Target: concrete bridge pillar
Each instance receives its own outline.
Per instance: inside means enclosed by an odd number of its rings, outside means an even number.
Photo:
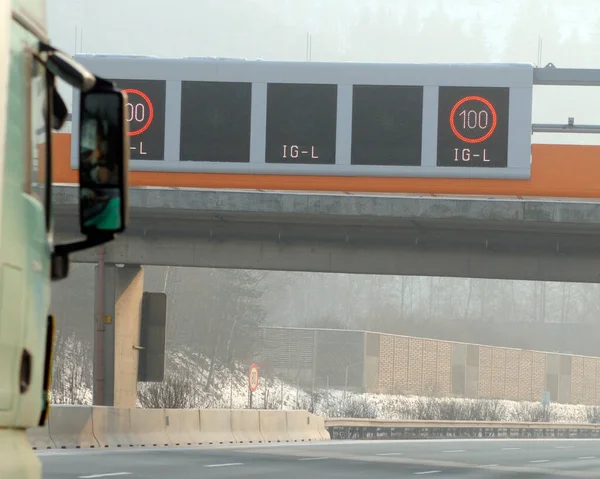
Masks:
[[[95,327],[93,404],[97,405],[130,408],[136,408],[139,346],[142,300],[144,287],[143,268],[139,265],[125,265],[105,264],[103,258],[103,249],[99,250],[99,262],[95,269]]]

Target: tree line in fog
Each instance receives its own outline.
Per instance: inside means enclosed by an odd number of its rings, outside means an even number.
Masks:
[[[595,284],[561,283],[428,277],[399,277],[389,276],[206,269],[170,267],[145,267],[145,287],[147,291],[162,291],[168,293],[168,344],[188,344],[216,350],[219,356],[230,358],[241,346],[233,340],[241,329],[256,327],[262,324],[303,327],[325,325],[361,329],[381,330],[383,324],[402,320],[419,321],[436,320],[502,322],[536,322],[595,323],[600,321],[599,286]],[[93,331],[93,267],[89,265],[74,265],[71,278],[54,285],[53,309],[60,325],[80,338],[91,338]]]
[[[164,291],[168,294],[167,345],[170,352],[183,353],[190,360],[168,363],[168,369],[203,370],[203,388],[206,392],[213,387],[215,374],[222,367],[235,367],[236,361],[260,353],[259,328],[263,325],[357,329],[393,333],[403,321],[448,321],[460,328],[461,321],[594,323],[600,321],[599,285],[470,279],[381,276],[154,267],[145,267],[145,290],[150,291]],[[93,346],[94,294],[93,265],[73,265],[72,275],[63,282],[53,284],[53,310],[58,322],[54,381],[55,395],[67,402],[79,402],[83,393],[76,385],[84,384],[91,388]]]
[[[416,2],[380,0],[367,2],[360,0],[297,1],[275,0],[205,0],[200,3],[187,0],[167,5],[163,14],[158,6],[151,8],[142,0],[128,0],[126,5],[110,0],[127,15],[129,10],[145,28],[131,34],[130,22],[113,20],[110,37],[103,31],[104,15],[110,15],[111,9],[85,9],[86,14],[68,0],[51,10],[51,21],[57,25],[73,24],[81,36],[79,49],[88,52],[175,56],[229,56],[283,60],[305,60],[308,56],[314,61],[475,62],[538,62],[538,40],[543,39],[542,62],[567,63],[571,66],[590,67],[597,61],[596,48],[600,27],[595,0],[580,0],[570,3],[547,0],[435,0]],[[150,37],[151,32],[160,30],[164,33],[159,42]],[[70,51],[73,46],[71,33],[66,48]]]
[[[582,35],[580,26],[589,22],[596,5],[590,1],[588,12],[584,9],[574,14],[579,15],[578,28],[566,28],[556,2],[537,0],[520,1],[512,14],[510,6],[498,13],[493,2],[476,0],[464,1],[435,1],[418,3],[377,1],[373,2],[289,2],[254,0],[235,3],[235,15],[223,14],[233,6],[226,2],[213,0],[204,4],[206,18],[218,19],[201,31],[207,42],[198,42],[198,48],[206,55],[236,55],[252,58],[328,61],[419,62],[530,62],[543,66],[550,61],[563,66],[593,67],[597,58],[595,54],[600,28],[600,19],[590,23],[591,36]]]

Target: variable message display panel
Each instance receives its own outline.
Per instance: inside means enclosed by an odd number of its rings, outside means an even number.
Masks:
[[[181,91],[181,123],[180,146],[180,161],[249,163],[250,159],[251,101],[251,83],[227,82],[183,81]]]
[[[337,85],[301,84],[291,84],[277,83],[267,85],[266,146],[266,163],[295,164],[335,164],[337,107]]]
[[[352,115],[351,165],[370,165],[417,166],[421,165],[422,148],[423,86],[371,85],[356,85],[353,88]]]
[[[509,112],[510,92],[509,88],[488,88],[440,87],[439,92],[437,149],[437,165],[445,167],[488,168],[506,168],[508,164],[509,122]]]
[[[148,57],[77,55],[77,59],[95,74],[111,79],[130,95],[127,113],[131,134],[132,170],[251,174],[294,174],[298,175],[501,178],[530,178],[533,65],[437,64],[389,64],[272,62],[202,58],[163,59]],[[77,105],[74,100],[73,135],[75,142],[77,123]]]

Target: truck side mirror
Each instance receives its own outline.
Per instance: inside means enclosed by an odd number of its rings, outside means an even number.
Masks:
[[[114,240],[115,234],[125,231],[128,219],[129,130],[125,115],[127,95],[116,88],[113,82],[94,75],[65,54],[46,44],[42,44],[44,50],[48,52],[47,66],[49,71],[80,91],[79,130],[79,143],[73,148],[79,163],[79,214],[80,232],[86,236],[85,240],[54,245],[51,260],[51,279],[56,280],[65,278],[68,274],[70,254],[101,245]],[[60,127],[67,117],[67,109],[57,93],[51,102],[54,110],[47,120],[55,129]]]
[[[125,106],[127,102],[127,95],[119,90],[105,86],[80,93],[79,146],[79,216],[81,233],[91,240],[103,238],[124,231],[128,221],[128,191],[129,147],[128,126],[125,116]]]

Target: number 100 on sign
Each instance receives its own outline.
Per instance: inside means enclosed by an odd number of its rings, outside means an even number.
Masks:
[[[463,131],[472,130],[486,131],[490,125],[490,115],[486,109],[476,110],[472,109],[468,110],[463,108],[458,115],[461,121]]]

